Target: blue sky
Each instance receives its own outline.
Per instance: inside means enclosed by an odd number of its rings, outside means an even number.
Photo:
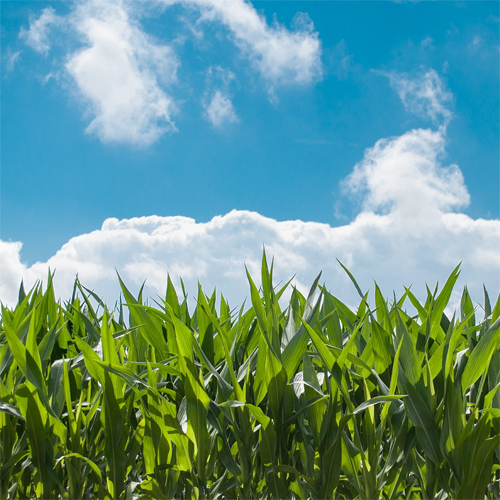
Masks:
[[[498,238],[499,192],[499,2],[424,2],[149,0],[144,2],[81,0],[72,2],[1,1],[1,203],[0,236],[20,270],[12,281],[34,271],[36,262],[65,267],[54,257],[70,239],[99,231],[105,219],[131,220],[140,217],[188,217],[205,224],[234,210],[254,212],[262,217],[250,236],[244,232],[234,248],[235,255],[245,254],[245,237],[256,244],[244,257],[250,262],[265,244],[272,247],[277,237],[263,231],[264,220],[322,223],[341,232],[365,214],[390,216],[399,202],[397,185],[412,175],[427,186],[423,200],[439,180],[441,200],[450,190],[453,200],[435,204],[439,213],[466,216],[478,242],[478,219],[494,224],[485,232]],[[399,147],[390,150],[401,155],[392,164],[386,147],[369,166],[369,151],[382,139],[403,138],[412,131],[432,131],[411,144],[411,158]],[[436,257],[423,264],[430,275],[452,270],[452,261],[470,258],[460,240],[445,239],[452,246],[450,260],[435,268]],[[127,267],[131,263],[108,248],[94,258],[104,267]],[[299,272],[301,259],[313,258],[310,250],[297,250],[296,258],[288,259],[283,274]],[[377,276],[377,270],[349,253],[344,256],[362,276]],[[426,208],[409,203],[404,207],[405,227],[422,218]],[[487,279],[500,274],[498,263],[483,256],[481,271]],[[432,142],[432,148],[403,176],[398,162],[414,160]],[[167,262],[150,257],[163,271],[173,268],[182,258],[173,252]],[[211,271],[198,273],[180,264],[190,277],[211,280]],[[380,242],[368,239],[376,254],[384,255]],[[404,254],[393,254],[398,265],[406,265]],[[484,242],[487,255],[499,239]],[[423,242],[428,236],[424,230],[412,236]],[[200,259],[211,270],[214,257]],[[385,183],[392,185],[390,193],[379,187]],[[77,259],[69,270],[85,265]],[[159,226],[171,224],[172,219],[163,219]],[[151,246],[140,254],[152,256]]]

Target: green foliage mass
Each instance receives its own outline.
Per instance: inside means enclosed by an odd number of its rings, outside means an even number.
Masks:
[[[112,310],[76,279],[72,298],[63,305],[55,300],[51,275],[44,292],[39,283],[26,295],[21,285],[18,304],[11,310],[3,306],[0,324],[0,498],[134,498],[344,499],[410,498],[468,499],[499,498],[500,438],[500,298],[492,308],[486,291],[481,322],[465,288],[459,310],[451,319],[444,313],[459,272],[455,269],[441,290],[427,291],[426,303],[420,303],[408,288],[400,299],[386,300],[376,285],[373,308],[347,270],[362,299],[353,311],[315,281],[307,298],[294,288],[287,308],[280,307],[280,299],[289,286],[273,287],[272,274],[264,254],[260,291],[249,276],[251,307],[231,310],[226,300],[200,291],[191,313],[185,295],[180,301],[169,278],[166,295],[152,306],[143,303],[142,292],[135,298],[120,280],[124,302]],[[415,315],[404,312],[407,304]]]

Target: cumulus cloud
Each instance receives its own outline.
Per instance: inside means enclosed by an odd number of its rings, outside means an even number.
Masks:
[[[71,56],[66,65],[67,70],[77,84],[78,92],[88,105],[90,114],[94,116],[86,131],[97,135],[104,142],[125,141],[141,145],[152,143],[168,130],[176,130],[171,118],[175,108],[173,100],[160,86],[160,82],[168,85],[176,80],[176,72],[179,63],[171,47],[157,44],[133,22],[120,2],[109,2],[101,0],[94,0],[81,5],[74,14],[73,23],[85,42],[86,47]]]
[[[51,7],[47,7],[42,12],[42,13],[38,19],[36,19],[30,14],[30,26],[28,30],[21,28],[19,36],[26,44],[34,50],[42,54],[46,55],[49,51],[51,47],[50,39],[50,33],[52,26],[62,23],[62,18],[56,15],[55,10]]]
[[[473,297],[481,301],[483,282],[494,297],[500,287],[500,220],[473,219],[462,213],[451,211],[468,203],[468,194],[457,166],[442,166],[439,160],[443,146],[442,132],[415,130],[401,136],[381,141],[367,151],[346,182],[346,188],[364,194],[363,209],[351,223],[338,227],[313,222],[293,221],[277,221],[254,212],[234,211],[205,223],[197,223],[191,218],[153,216],[122,220],[107,219],[100,230],[73,238],[47,261],[28,266],[22,264],[20,243],[3,243],[0,247],[2,282],[0,300],[11,304],[15,302],[21,277],[28,286],[46,276],[47,268],[56,269],[56,292],[63,297],[69,297],[76,272],[83,283],[113,303],[119,295],[115,268],[135,292],[146,277],[146,293],[152,296],[164,293],[167,271],[175,281],[182,277],[192,297],[196,293],[198,279],[208,292],[214,287],[223,292],[232,305],[240,304],[248,294],[244,268],[245,263],[253,275],[258,276],[262,245],[276,260],[276,279],[286,280],[296,273],[295,285],[304,292],[321,270],[328,289],[351,305],[359,302],[356,292],[337,262],[336,257],[349,267],[364,290],[372,289],[374,277],[387,295],[402,293],[402,285],[413,285],[413,291],[422,297],[425,293],[424,282],[433,287],[437,279],[442,284],[454,267],[462,261],[461,287],[466,283]]]
[[[438,159],[444,155],[445,138],[443,129],[437,131],[420,129],[414,129],[399,137],[379,140],[374,147],[367,150],[362,161],[357,164],[344,183],[344,188],[355,193],[364,192],[363,207],[365,211],[384,211],[399,215],[404,219],[415,219],[421,222],[428,222],[436,214],[467,206],[471,201],[461,172],[457,165],[442,166]]]
[[[213,95],[210,102],[204,104],[207,119],[215,126],[219,127],[227,123],[234,123],[239,121],[239,119],[235,112],[232,102],[229,97],[223,94],[220,90],[216,90]]]
[[[429,69],[413,75],[405,73],[390,72],[392,73],[382,73],[389,78],[392,86],[397,92],[407,110],[421,117],[429,118],[436,124],[440,124],[447,125],[453,115],[449,108],[453,96],[446,88],[445,84],[434,69]]]
[[[16,302],[17,298],[17,293],[22,277],[26,275],[27,269],[20,259],[20,252],[23,244],[19,242],[5,242],[0,239],[0,301],[7,304]]]

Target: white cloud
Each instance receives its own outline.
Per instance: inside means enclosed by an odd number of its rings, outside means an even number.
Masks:
[[[426,36],[420,43],[421,47],[432,47],[434,42],[434,41],[430,36]]]
[[[19,36],[26,44],[34,50],[42,54],[47,54],[51,47],[49,38],[51,27],[62,22],[62,18],[57,15],[52,7],[47,7],[42,12],[42,13],[38,19],[36,19],[30,14],[30,26],[28,30],[21,28]]]
[[[230,84],[236,80],[236,75],[230,70],[219,65],[209,67],[206,73],[206,84],[209,86],[219,85],[226,89],[230,86]]]
[[[168,130],[176,130],[171,118],[175,108],[173,99],[162,90],[160,83],[169,84],[175,81],[178,62],[173,50],[167,46],[157,44],[140,29],[130,18],[120,2],[95,0],[81,5],[74,14],[73,24],[84,39],[87,47],[80,51],[71,55],[66,68],[77,84],[78,91],[88,105],[90,114],[95,116],[87,128],[87,133],[96,133],[103,142],[125,141],[141,145],[152,143]]]
[[[38,19],[31,19],[29,30],[22,29],[19,36],[40,53],[47,54],[51,46],[50,28],[57,24],[61,29],[68,46],[74,45],[73,35],[77,34],[84,47],[67,55],[65,68],[76,85],[73,92],[85,102],[86,115],[92,120],[85,131],[96,135],[104,142],[128,142],[145,146],[154,142],[166,132],[176,130],[172,117],[177,109],[170,85],[176,81],[177,69],[180,63],[172,47],[160,43],[147,34],[138,23],[145,12],[150,15],[152,9],[178,4],[201,11],[201,22],[216,22],[228,28],[231,38],[262,76],[271,97],[275,97],[275,89],[281,85],[296,84],[300,85],[309,84],[322,77],[321,44],[312,22],[306,14],[300,13],[295,16],[291,31],[276,22],[270,27],[263,16],[259,15],[251,3],[241,0],[145,0],[139,3],[128,0],[77,0],[75,8],[65,17],[58,17],[53,8],[46,8]],[[236,117],[226,88],[217,87],[210,105],[216,121],[235,121]],[[191,36],[200,37],[199,30]]]
[[[7,53],[6,58],[7,59],[6,64],[6,71],[9,72],[14,70],[15,66],[19,60],[21,52],[22,51],[18,51],[14,53],[11,52],[10,49],[7,49]]]
[[[25,265],[20,262],[20,252],[23,245],[19,242],[7,242],[0,240],[0,301],[11,305],[17,301],[17,291],[20,285],[22,277],[26,275],[27,269]]]
[[[250,59],[269,85],[271,92],[277,85],[296,84],[308,84],[320,79],[322,75],[321,46],[317,32],[314,32],[314,26],[307,14],[301,13],[297,14],[294,20],[294,32],[276,23],[273,27],[269,26],[264,18],[260,16],[251,4],[243,0],[178,0],[186,5],[200,7],[204,21],[219,21],[229,29],[232,34],[234,41],[239,47]],[[176,3],[177,0],[162,0],[168,4]]]
[[[434,69],[429,70],[413,75],[406,73],[399,73],[395,72],[381,73],[390,78],[391,85],[397,92],[407,110],[419,116],[431,118],[434,123],[443,123],[446,127],[453,115],[448,106],[452,103],[452,95],[446,88],[442,80]]]
[[[63,297],[69,297],[76,272],[84,283],[112,303],[118,299],[119,292],[115,268],[135,292],[147,277],[146,293],[152,296],[164,293],[167,271],[176,281],[182,277],[190,294],[195,294],[198,279],[208,293],[214,287],[223,292],[233,306],[248,296],[244,262],[257,279],[263,243],[269,256],[276,256],[276,280],[285,280],[297,273],[295,284],[304,292],[321,269],[328,289],[351,305],[359,302],[354,289],[335,259],[339,258],[353,272],[363,289],[373,288],[372,278],[376,279],[385,294],[391,297],[393,288],[400,295],[404,285],[413,285],[413,291],[422,297],[425,293],[424,282],[433,287],[437,279],[442,284],[454,267],[462,261],[461,280],[457,290],[466,283],[473,297],[480,302],[483,282],[494,299],[500,287],[500,220],[475,219],[450,211],[468,203],[468,194],[457,166],[443,167],[439,162],[444,140],[442,131],[414,130],[400,137],[380,141],[367,151],[346,182],[348,188],[365,194],[362,212],[349,224],[338,227],[313,222],[291,221],[279,222],[253,212],[234,211],[205,223],[197,223],[190,218],[153,216],[123,220],[107,219],[100,230],[71,239],[50,260],[27,267],[20,262],[20,243],[2,243],[0,247],[1,277],[0,299],[11,304],[15,302],[20,279],[24,278],[27,286],[46,276],[47,268],[56,269],[56,292]]]
[[[420,129],[410,131],[399,137],[379,140],[374,147],[367,150],[362,161],[356,165],[344,184],[345,188],[353,192],[364,191],[363,207],[365,211],[387,211],[404,219],[417,220],[421,223],[428,223],[432,218],[436,214],[467,206],[470,200],[460,169],[455,165],[444,167],[440,165],[439,158],[444,155],[445,136],[442,129],[436,131]]]
[[[228,123],[234,123],[239,122],[239,118],[236,113],[230,95],[229,88],[236,78],[235,74],[230,70],[219,65],[220,66],[212,66],[207,70],[205,82],[206,90],[202,102],[204,110],[204,116],[214,127],[220,127]]]
[[[473,38],[473,39],[469,46],[471,48],[475,48],[482,44],[483,43],[483,39],[480,36],[476,35]]]
[[[334,46],[328,53],[329,71],[336,76],[340,80],[344,80],[348,77],[349,73],[353,71],[354,67],[352,60],[352,55],[348,53],[347,44],[343,38],[339,43]]]
[[[220,90],[216,90],[213,95],[209,103],[205,103],[204,106],[207,118],[214,126],[219,127],[227,123],[234,123],[239,121],[239,119],[235,112],[234,107],[229,97],[223,94]]]

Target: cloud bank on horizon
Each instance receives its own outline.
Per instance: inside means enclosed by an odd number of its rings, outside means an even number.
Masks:
[[[453,210],[467,206],[470,198],[458,165],[443,166],[440,160],[445,154],[446,128],[441,126],[437,129],[412,129],[401,136],[381,139],[367,151],[342,185],[346,194],[361,196],[362,210],[350,224],[338,227],[313,222],[273,220],[254,212],[236,210],[205,223],[197,223],[191,218],[150,216],[121,220],[108,218],[99,230],[73,238],[46,262],[40,262],[28,267],[22,263],[20,256],[21,243],[0,242],[0,272],[4,276],[0,298],[7,303],[15,302],[21,277],[29,284],[46,276],[48,266],[56,272],[56,286],[60,296],[69,296],[76,273],[85,285],[110,300],[117,299],[119,292],[115,268],[126,282],[137,287],[146,279],[146,293],[155,296],[164,292],[167,272],[175,281],[182,277],[189,293],[195,295],[199,280],[208,290],[216,286],[234,303],[240,303],[247,294],[244,265],[257,276],[264,244],[268,255],[276,258],[277,280],[285,281],[291,277],[288,273],[296,273],[294,284],[304,292],[320,270],[327,286],[345,300],[356,303],[356,294],[335,258],[347,265],[365,288],[369,289],[373,277],[389,295],[395,283],[399,286],[415,284],[415,293],[424,293],[424,281],[433,287],[437,277],[443,282],[454,267],[462,261],[461,284],[467,283],[471,293],[479,300],[483,282],[492,294],[498,290],[500,265],[500,220],[473,219]],[[418,109],[427,109],[432,119],[435,101],[441,99],[442,83],[435,72],[429,70],[424,76],[416,75],[417,81],[427,77],[428,92],[411,96]]]
[[[3,277],[0,298],[6,303],[14,304],[21,278],[29,285],[46,276],[48,267],[56,271],[56,290],[61,297],[69,297],[76,273],[84,284],[110,301],[117,299],[119,292],[115,268],[129,286],[137,288],[147,278],[145,292],[153,296],[164,294],[167,271],[177,284],[182,277],[189,293],[194,296],[199,280],[208,291],[215,286],[235,305],[247,297],[244,264],[255,276],[258,272],[263,243],[268,255],[276,257],[276,279],[284,281],[290,278],[289,272],[297,273],[294,285],[304,292],[320,270],[328,288],[345,300],[355,303],[357,299],[355,292],[335,259],[339,259],[348,266],[365,289],[372,287],[371,278],[375,278],[386,294],[390,294],[395,283],[399,286],[415,284],[414,293],[423,293],[425,280],[432,287],[437,277],[443,283],[448,273],[462,260],[461,284],[467,283],[473,296],[479,301],[483,282],[493,295],[498,288],[500,220],[475,220],[463,214],[450,212],[450,207],[467,203],[467,191],[457,166],[443,168],[437,159],[443,152],[445,138],[441,132],[421,129],[410,131],[399,137],[381,140],[366,152],[362,161],[357,164],[345,187],[352,191],[365,190],[364,209],[351,224],[339,227],[304,221],[277,221],[252,212],[236,210],[205,223],[197,223],[190,218],[152,216],[121,220],[107,219],[99,230],[73,238],[46,262],[25,266],[20,259],[21,243],[0,242],[0,273]],[[414,179],[416,192],[406,180]],[[390,200],[390,205],[380,204],[380,200]],[[386,183],[388,176],[399,181]],[[383,214],[373,211],[383,208]]]
[[[120,294],[115,269],[128,285],[137,289],[146,278],[146,295],[164,294],[167,271],[176,283],[181,276],[189,293],[194,296],[199,280],[207,291],[216,286],[235,306],[248,296],[244,265],[257,276],[264,244],[268,257],[275,256],[276,281],[286,281],[295,273],[294,285],[305,291],[321,270],[328,289],[349,303],[359,302],[356,293],[336,259],[341,260],[352,272],[366,291],[374,278],[388,296],[395,286],[414,285],[414,293],[424,293],[424,282],[433,287],[437,278],[442,284],[454,267],[462,261],[461,285],[466,283],[475,300],[480,300],[483,282],[492,295],[498,293],[500,282],[500,220],[474,219],[459,211],[471,202],[459,165],[443,165],[453,97],[436,71],[428,68],[412,73],[385,73],[407,111],[429,119],[435,128],[410,130],[400,136],[379,139],[364,155],[341,185],[344,195],[358,198],[361,210],[349,224],[337,227],[314,222],[273,220],[255,212],[235,210],[201,224],[189,218],[149,216],[126,219],[107,219],[99,230],[72,238],[47,261],[28,266],[21,261],[21,242],[0,242],[0,300],[7,304],[15,303],[21,278],[28,287],[46,277],[48,268],[56,271],[55,286],[59,297],[69,297],[77,273],[82,283],[113,304]],[[180,62],[173,44],[163,44],[146,34],[134,19],[138,14],[128,2],[92,0],[79,4],[66,20],[79,34],[85,46],[69,54],[65,67],[92,118],[86,132],[95,134],[104,142],[128,142],[144,145],[157,141],[164,132],[175,130],[173,118],[178,106],[170,89],[176,82]],[[201,29],[206,22],[224,25],[229,37],[260,76],[272,101],[281,85],[310,85],[322,78],[321,42],[306,14],[296,16],[294,32],[279,25],[271,26],[244,0],[157,0],[154,4],[164,9],[177,3],[200,14],[194,29]],[[204,117],[215,127],[240,121],[229,92],[230,71],[211,67],[206,72],[220,74],[202,100]],[[47,9],[19,35],[35,50],[45,55],[50,52],[50,29],[64,25],[53,11]]]

